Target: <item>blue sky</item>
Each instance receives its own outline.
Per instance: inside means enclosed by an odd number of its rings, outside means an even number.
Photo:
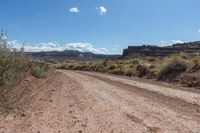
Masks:
[[[15,47],[18,48],[23,41],[25,41],[25,49],[30,51],[51,50],[76,49],[83,51],[89,51],[97,53],[121,53],[123,48],[125,48],[129,45],[136,45],[149,44],[164,45],[179,42],[195,41],[200,40],[200,0],[1,0],[0,23],[0,29],[6,30],[9,36],[9,43]]]

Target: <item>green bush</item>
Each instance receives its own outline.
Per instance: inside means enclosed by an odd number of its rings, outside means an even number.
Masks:
[[[110,64],[112,65],[108,66],[108,70],[112,70],[117,68],[120,67],[116,64]]]
[[[124,73],[121,68],[116,68],[112,70],[110,70],[110,73],[118,75],[122,75]]]
[[[34,77],[39,78],[45,78],[54,72],[54,68],[52,66],[44,64],[35,63],[32,68],[31,73]]]
[[[0,36],[0,91],[4,90],[8,88],[11,88],[22,80],[25,76],[29,69],[29,61],[27,57],[23,51],[23,49],[20,51],[16,51],[12,50],[12,52],[8,47],[7,49],[6,40],[1,36],[4,36],[3,32]]]
[[[74,61],[64,64],[67,66],[72,66],[76,68],[77,68],[78,65],[79,70],[83,70],[101,72],[105,72],[113,74],[131,76],[135,76],[147,78],[151,78],[160,80],[173,81],[180,81],[180,76],[185,73],[190,73],[199,72],[200,70],[200,58],[198,54],[194,54],[176,53],[177,54],[172,54],[167,56],[159,57],[134,57],[123,59],[110,60],[100,61],[87,61],[86,63],[82,63],[79,61]],[[195,83],[191,83],[194,84],[198,84],[199,80],[195,79]],[[80,67],[80,64],[84,64],[84,67]],[[66,69],[71,69],[71,67],[66,67]]]
[[[134,72],[134,69],[130,67],[126,68],[124,71],[126,72],[124,72],[126,76],[132,76]]]
[[[147,66],[142,65],[138,65],[136,68],[137,74],[138,77],[142,77],[147,75],[148,71],[148,70]]]
[[[63,64],[55,65],[55,68],[60,69],[67,69],[69,67],[65,65],[67,64],[61,63]]]
[[[176,76],[182,72],[186,71],[187,67],[186,64],[181,62],[176,61],[174,62],[167,64],[169,65],[164,66],[160,73],[159,78],[160,79],[167,80],[165,79],[171,80],[176,78]]]
[[[133,64],[137,64],[135,65],[139,64],[139,60],[135,59],[130,62]]]
[[[194,67],[199,68],[200,68],[200,57],[196,58],[193,60],[194,66]]]
[[[106,66],[107,65],[107,61],[109,60],[105,60],[104,62],[103,60],[103,66]]]
[[[195,87],[200,88],[200,74],[199,73],[197,74],[190,73],[192,74],[185,74],[181,76],[180,81],[181,83],[186,85],[190,87]]]

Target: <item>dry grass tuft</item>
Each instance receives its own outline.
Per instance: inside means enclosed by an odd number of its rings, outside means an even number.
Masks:
[[[188,54],[184,53],[176,53],[178,54],[173,54],[168,56],[162,57],[143,57],[120,59],[113,60],[97,61],[83,61],[85,62],[77,61],[70,61],[59,64],[56,64],[56,68],[61,69],[80,70],[89,71],[104,72],[119,75],[132,76],[136,76],[146,78],[151,78],[159,80],[169,81],[180,82],[184,79],[184,85],[186,81],[187,82],[186,78],[179,78],[184,74],[192,76],[194,72],[196,72],[200,71],[200,58],[199,54],[195,53]],[[190,83],[196,85],[189,85],[189,83],[188,82],[188,86],[198,86],[199,84],[199,78],[195,77],[195,83]]]

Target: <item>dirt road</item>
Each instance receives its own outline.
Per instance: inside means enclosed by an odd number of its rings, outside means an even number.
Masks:
[[[0,132],[21,133],[91,133],[125,133],[150,132],[154,133],[161,132],[170,132],[174,133],[179,132],[192,132],[196,133],[200,132],[200,93],[186,90],[184,89],[172,88],[147,82],[138,81],[122,77],[90,72],[84,72],[64,71],[59,71],[59,74],[40,88],[40,92],[33,94],[34,100],[30,103],[29,108],[25,111],[24,115],[19,116],[10,114],[6,116],[1,116],[0,121]]]

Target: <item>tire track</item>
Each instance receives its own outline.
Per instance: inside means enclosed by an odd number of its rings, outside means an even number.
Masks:
[[[195,118],[188,114],[185,114],[179,110],[175,109],[175,111],[170,107],[160,102],[158,98],[154,100],[152,100],[148,97],[149,93],[145,94],[148,96],[140,95],[143,93],[137,93],[133,90],[134,86],[128,87],[126,85],[122,86],[120,85],[123,80],[123,78],[121,79],[122,81],[114,81],[110,78],[106,77],[106,75],[102,74],[95,73],[96,76],[105,79],[103,80],[99,79],[90,75],[92,72],[83,72],[71,71],[61,71],[68,75],[82,85],[87,91],[92,93],[95,96],[100,98],[104,103],[108,103],[115,108],[113,109],[124,115],[125,119],[126,117],[128,122],[130,120],[146,128],[148,133],[149,132],[199,132],[200,128],[198,120],[200,118]],[[116,82],[120,84],[112,83]],[[142,88],[136,88],[140,90]],[[179,103],[175,105],[178,106]],[[110,80],[112,81],[110,84]],[[157,97],[157,95],[154,96]]]
[[[122,82],[117,82],[106,77],[107,76],[103,77],[99,76],[88,73],[82,72],[78,72],[78,73],[95,78],[102,81],[113,85],[122,89],[122,90],[124,89],[129,91],[132,93],[134,93],[144,97],[147,98],[153,102],[158,103],[162,106],[167,107],[176,112],[180,114],[185,115],[191,117],[197,121],[198,122],[200,122],[200,106],[185,101],[181,99],[170,97],[151,91],[141,88],[136,87]]]

